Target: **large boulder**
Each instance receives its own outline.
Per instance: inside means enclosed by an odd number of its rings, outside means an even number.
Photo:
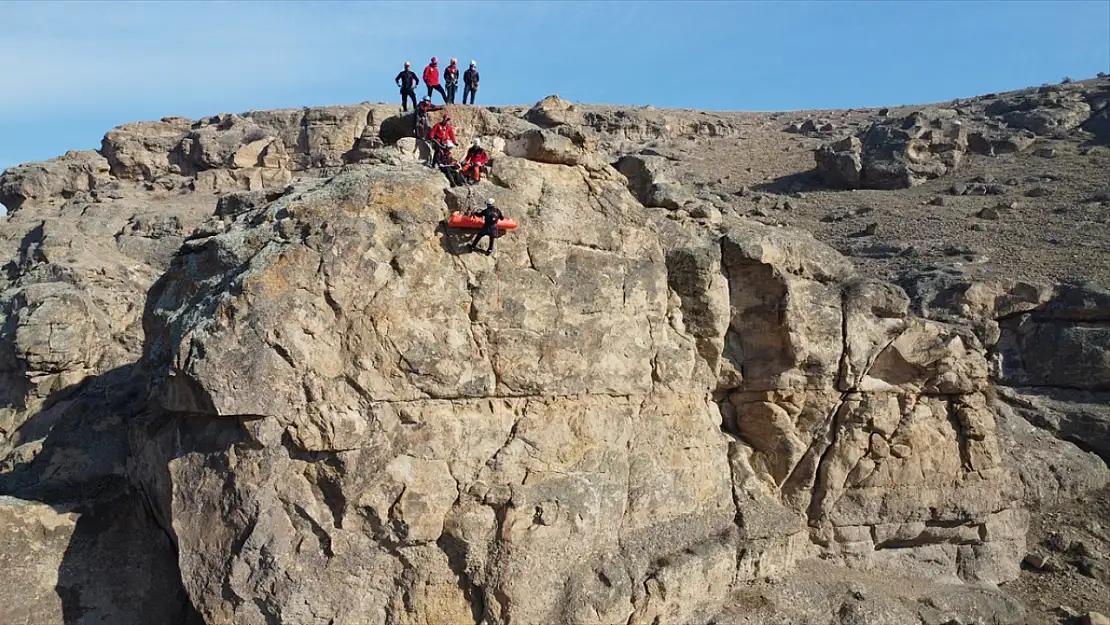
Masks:
[[[253,167],[259,165],[259,157],[263,149],[277,139],[249,120],[237,115],[220,115],[202,121],[183,139],[176,149],[180,151],[182,160],[190,165],[193,171],[199,171],[222,168],[238,168]]]
[[[986,111],[988,115],[996,116],[1010,126],[1027,130],[1041,136],[1062,135],[1075,128],[1088,119],[1091,113],[1091,106],[1080,93],[1073,91],[1059,91],[1051,88],[1038,90],[1034,93],[999,99],[987,107]]]
[[[972,131],[968,135],[968,148],[971,152],[988,156],[1025,152],[1035,141],[1037,136],[1031,131],[1023,129],[1014,129],[1003,127],[989,127]]]
[[[22,206],[42,202],[63,200],[79,193],[88,192],[109,180],[109,162],[95,151],[70,151],[63,156],[43,162],[22,164],[4,171],[0,177],[0,203],[6,207],[9,213],[19,210]]]
[[[563,125],[579,125],[580,117],[577,110],[573,104],[560,98],[557,94],[545,98],[532,107],[525,115],[525,119],[543,128],[552,128]]]
[[[661,156],[646,154],[623,155],[615,164],[615,168],[627,179],[628,189],[644,206],[674,210],[680,209],[696,200],[692,193],[674,179],[669,161]]]
[[[815,154],[818,171],[827,185],[843,188],[897,189],[915,186],[944,175],[958,167],[967,149],[967,131],[952,112],[940,111],[916,112],[904,118],[875,123],[860,136],[858,143],[849,138],[818,149]]]
[[[859,188],[862,183],[862,144],[856,136],[850,136],[841,140],[824,145],[815,152],[815,157],[818,173],[826,184],[838,188]]]
[[[444,179],[429,172],[381,168],[347,172],[320,186],[301,188],[261,209],[239,214],[226,232],[192,242],[151,298],[147,347],[157,401],[170,412],[192,414],[204,443],[171,421],[152,423],[142,471],[179,543],[186,586],[206,619],[260,622],[278,613],[309,623],[373,611],[383,615],[415,611],[420,618],[515,620],[626,620],[644,599],[642,585],[623,582],[613,591],[594,571],[611,580],[657,578],[692,601],[665,604],[681,616],[723,598],[735,570],[736,546],[728,534],[734,516],[725,441],[705,396],[713,377],[689,338],[673,328],[663,253],[619,179],[588,178],[583,169],[520,161],[518,167],[545,186],[534,200],[525,186],[499,192],[503,206],[535,207],[539,218],[498,246],[497,261],[471,256],[451,261],[449,241],[439,242],[427,226],[443,216]],[[687,566],[713,566],[710,577],[686,579],[683,568],[657,572],[652,563],[689,547],[703,550]],[[248,500],[257,504],[216,521],[199,510]],[[272,562],[265,577],[241,575],[263,551]],[[607,229],[565,228],[603,210]],[[226,417],[245,419],[247,430],[227,430]],[[229,479],[238,484],[233,491],[204,486]],[[222,587],[257,601],[231,601]],[[273,392],[241,394],[252,385]],[[592,203],[591,187],[605,203]],[[348,467],[332,475],[332,462]],[[516,186],[509,166],[505,184]]]
[[[552,622],[695,622],[719,610],[736,584],[785,575],[812,556],[863,570],[898,571],[955,583],[1003,582],[1016,576],[1025,531],[1016,477],[1003,463],[993,411],[986,399],[986,359],[975,338],[949,325],[910,317],[904,293],[882,283],[857,283],[846,259],[802,234],[731,220],[723,238],[689,232],[639,206],[618,176],[584,167],[505,156],[499,163],[494,197],[524,220],[523,227],[501,241],[494,259],[470,255],[426,226],[446,215],[444,178],[422,169],[388,165],[353,169],[321,182],[301,183],[269,202],[245,205],[191,241],[151,295],[146,322],[146,358],[156,410],[138,428],[136,474],[180,548],[184,584],[207,620],[261,624],[279,615],[305,622],[346,621],[371,609],[377,618]],[[606,220],[605,229],[574,227],[591,217]],[[213,520],[207,509],[235,510]]]
[[[1110,293],[1096,288],[1064,288],[1056,297],[1032,311],[1012,316],[1001,323],[1001,337],[997,351],[999,379],[1008,385],[1065,388],[1089,391],[1110,391],[1110,320]]]
[[[123,125],[108,132],[103,139],[100,153],[107,159],[113,177],[134,180],[152,180],[167,173],[184,174],[189,173],[175,154],[175,149],[191,130],[192,121],[174,117],[155,122],[136,122]]]
[[[592,165],[596,166],[599,162],[595,154],[574,143],[571,138],[547,130],[533,129],[520,134],[506,143],[506,153],[512,156],[524,158],[542,163],[568,165]]]

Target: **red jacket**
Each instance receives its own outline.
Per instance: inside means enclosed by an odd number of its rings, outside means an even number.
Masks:
[[[425,69],[423,75],[424,82],[428,86],[438,86],[440,82],[439,70],[437,65],[429,64]]]
[[[430,135],[430,139],[437,142],[437,143],[444,144],[449,140],[453,143],[458,144],[453,127],[448,123],[443,120],[432,127]]]
[[[479,148],[477,149],[471,148],[467,153],[464,159],[463,163],[481,166],[487,164],[490,160],[487,152],[483,149]]]

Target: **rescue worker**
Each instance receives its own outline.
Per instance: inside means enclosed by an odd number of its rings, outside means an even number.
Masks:
[[[482,168],[488,164],[490,160],[488,153],[482,148],[480,140],[475,139],[468,150],[462,162],[461,173],[468,184],[475,184],[480,181]]]
[[[459,77],[459,69],[457,65],[457,59],[452,58],[448,67],[444,71],[444,80],[446,91],[446,103],[455,104],[455,98]]]
[[[450,123],[450,116],[445,112],[441,121],[433,126],[430,133],[429,138],[432,142],[434,147],[433,163],[439,162],[439,151],[449,142],[453,144],[457,144],[457,139],[453,128]]]
[[[417,138],[427,140],[430,126],[429,121],[429,113],[433,111],[437,111],[443,108],[432,104],[430,97],[425,96],[415,108],[414,119],[414,134]]]
[[[429,99],[434,91],[438,91],[446,104],[447,97],[440,83],[440,78],[437,57],[432,57],[429,65],[424,70],[423,76],[424,82],[427,88],[427,95]]]
[[[420,82],[415,73],[411,71],[411,63],[405,62],[403,71],[396,76],[395,81],[399,88],[402,99],[403,112],[408,112],[407,106],[408,100],[410,97],[415,110],[417,103],[415,93],[415,88]]]
[[[464,81],[463,104],[467,104],[467,97],[469,93],[469,104],[473,104],[475,95],[479,85],[479,73],[476,67],[476,62],[472,60],[469,68],[464,74]]]
[[[460,163],[452,156],[451,151],[455,146],[452,142],[448,142],[440,153],[439,157],[439,161],[436,165],[442,171],[449,181],[452,187],[460,186],[466,184],[460,172]]]
[[[485,209],[478,214],[484,218],[484,224],[477,234],[475,238],[470,244],[470,248],[475,251],[480,251],[484,253],[488,256],[492,254],[494,247],[494,241],[498,230],[497,225],[499,220],[503,218],[502,214],[495,204],[495,200],[491,198],[487,200]],[[477,246],[481,239],[488,236],[489,238],[489,245],[487,250],[480,250]]]

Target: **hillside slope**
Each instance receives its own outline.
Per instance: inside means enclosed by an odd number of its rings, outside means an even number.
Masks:
[[[1100,79],[916,108],[763,114],[596,107],[547,98],[531,108],[448,107],[461,139],[482,138],[494,155],[493,171],[476,187],[450,188],[394,106],[366,104],[130,123],[107,133],[101,149],[14,168],[0,176],[0,263],[0,596],[15,607],[3,623],[631,623],[1051,623],[1110,608],[1109,540],[1104,502],[1110,456],[1110,80]],[[521,223],[489,257],[472,254],[444,217],[491,197]]]

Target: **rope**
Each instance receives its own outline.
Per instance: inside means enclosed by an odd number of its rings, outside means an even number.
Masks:
[[[502,513],[501,525],[502,549],[502,572],[501,589],[503,605],[501,607],[501,615],[503,625],[507,625],[509,618],[509,595],[508,591],[509,575],[509,557],[510,545],[508,537],[508,511],[511,503],[507,501],[501,509]]]
[[[495,298],[497,322],[497,327],[494,332],[494,362],[495,384],[495,397],[500,394],[501,373],[500,360],[500,349],[499,351],[501,325],[500,321],[503,310],[502,309],[499,273],[495,267],[493,271],[495,286]],[[491,239],[490,245],[494,244]]]
[[[502,574],[501,589],[504,603],[501,607],[503,625],[507,625],[509,618],[509,594],[508,590],[509,578],[510,549],[508,515],[511,499],[501,508]],[[500,341],[501,319],[503,311],[502,307],[499,272],[494,267],[493,274],[495,285],[495,312],[494,349],[493,367],[495,376],[495,384],[494,397],[500,396],[501,374],[500,349]]]

